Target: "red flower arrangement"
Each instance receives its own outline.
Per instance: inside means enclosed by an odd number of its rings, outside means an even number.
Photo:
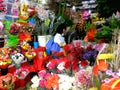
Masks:
[[[7,48],[0,48],[0,68],[4,68],[3,69],[8,67],[12,62],[12,61],[9,56],[9,49]]]
[[[16,81],[16,77],[12,74],[8,73],[7,75],[3,76],[0,77],[0,90],[6,90],[11,89],[9,90],[14,90],[13,85],[14,87],[14,82]]]
[[[20,25],[16,23],[12,24],[10,27],[10,31],[9,32],[14,35],[18,34],[20,29]]]

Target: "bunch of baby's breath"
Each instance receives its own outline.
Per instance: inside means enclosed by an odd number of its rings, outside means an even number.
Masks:
[[[113,38],[113,42],[112,46],[113,50],[113,54],[115,54],[115,57],[112,61],[112,67],[114,71],[117,71],[120,67],[120,29],[116,29],[115,31],[114,29]]]

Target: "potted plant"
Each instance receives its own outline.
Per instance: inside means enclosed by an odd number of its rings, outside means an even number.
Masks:
[[[50,28],[51,26],[52,28],[51,24],[53,19],[53,17],[50,17],[50,15],[47,10],[44,9],[44,6],[41,6],[39,3],[35,8],[35,9],[37,13],[37,15],[36,13],[34,17],[35,19],[35,25],[32,35],[33,33],[33,37],[34,41],[38,41],[39,42],[39,46],[45,47],[45,46],[47,42],[51,36],[49,32]]]

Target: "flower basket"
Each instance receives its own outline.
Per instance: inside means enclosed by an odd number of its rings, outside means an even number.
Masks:
[[[101,86],[101,90],[120,90],[120,78],[113,78],[107,83],[103,83]]]

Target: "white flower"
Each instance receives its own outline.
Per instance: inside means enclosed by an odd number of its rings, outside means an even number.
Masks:
[[[19,53],[17,53],[13,55],[12,54],[11,59],[15,62],[13,63],[19,64],[23,61],[21,60],[24,60],[24,58],[23,54]]]
[[[118,72],[117,74],[120,78],[120,69],[118,69]]]
[[[67,75],[61,75],[59,74],[60,79],[59,80],[59,90],[74,90],[76,89],[72,89],[73,87],[76,88],[74,86],[75,81],[75,77],[71,77]]]
[[[65,62],[61,62],[57,67],[60,71],[61,69],[61,71],[65,69],[64,65],[65,67]]]
[[[38,87],[39,85],[39,80],[40,80],[38,76],[36,74],[31,80],[32,84],[33,83],[31,87]]]

